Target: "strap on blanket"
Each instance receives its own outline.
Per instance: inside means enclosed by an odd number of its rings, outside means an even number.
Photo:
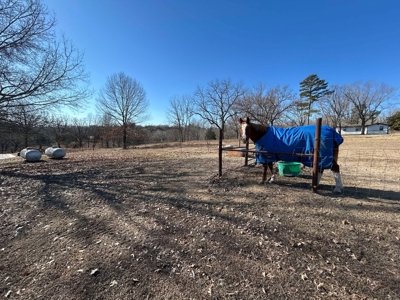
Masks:
[[[279,154],[274,153],[275,158],[275,162],[276,162],[280,161],[280,159],[278,155]],[[264,149],[264,145],[261,145],[261,147],[259,151],[265,151]],[[258,155],[263,155],[260,153],[258,153]],[[301,162],[301,157],[299,161]]]

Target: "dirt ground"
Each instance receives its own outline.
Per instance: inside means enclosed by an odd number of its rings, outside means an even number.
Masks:
[[[243,158],[233,157],[224,152],[222,178],[218,177],[217,143],[195,142],[154,146],[123,150],[68,151],[64,159],[56,160],[45,157],[38,163],[28,163],[19,158],[0,160],[0,298],[9,299],[400,299],[400,134],[387,136],[347,137],[340,150],[341,171],[346,189],[340,196],[332,193],[334,181],[330,171],[325,172],[317,193],[310,192],[311,172],[305,168],[299,177],[278,177],[274,184],[260,185],[262,170],[250,161],[250,166],[243,166]],[[238,141],[225,141],[235,145]]]

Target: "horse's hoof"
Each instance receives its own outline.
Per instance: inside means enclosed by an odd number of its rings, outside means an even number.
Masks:
[[[337,188],[336,187],[333,191],[334,194],[339,195],[343,193],[343,191]]]

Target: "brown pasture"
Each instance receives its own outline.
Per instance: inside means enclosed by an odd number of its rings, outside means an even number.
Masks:
[[[179,144],[147,145],[128,150],[112,149],[68,151],[64,160],[44,158],[38,163],[26,163],[20,158],[0,160],[0,297],[7,299],[400,299],[400,135],[380,136],[345,136],[339,159],[345,190],[342,195],[331,194],[335,182],[330,171],[325,171],[318,193],[310,192],[311,170],[303,169],[300,177],[278,177],[274,184],[259,185],[262,173],[260,166],[243,166],[244,158],[231,156],[224,152],[222,178],[218,177],[217,142],[190,142]],[[224,141],[225,144],[238,145],[238,141]]]

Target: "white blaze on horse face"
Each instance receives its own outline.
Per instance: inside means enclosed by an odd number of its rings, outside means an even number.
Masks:
[[[246,136],[246,127],[249,125],[246,123],[242,123],[241,126],[242,136],[242,140],[245,141],[246,141],[247,137]]]

